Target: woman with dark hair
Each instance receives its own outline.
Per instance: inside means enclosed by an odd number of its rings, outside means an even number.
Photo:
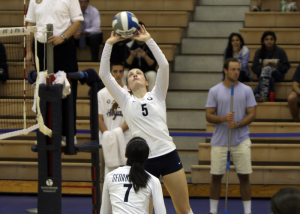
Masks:
[[[123,39],[112,32],[110,37],[107,41],[102,55],[99,74],[101,78],[108,90],[122,109],[125,120],[128,125],[132,137],[138,136],[142,137],[148,142],[151,152],[148,159],[145,164],[144,169],[153,175],[158,178],[162,175],[162,180],[170,195],[176,211],[179,214],[193,214],[192,210],[189,203],[189,197],[186,176],[175,145],[172,138],[169,134],[167,123],[166,103],[165,99],[167,94],[169,82],[169,65],[165,56],[147,31],[145,27],[140,25],[140,30],[132,39],[145,42],[153,54],[159,66],[155,85],[151,91],[147,91],[148,82],[143,71],[138,68],[134,68],[129,71],[127,76],[128,84],[128,89],[133,93],[129,94],[127,90],[122,89],[109,72],[110,71],[109,62],[112,45]]]
[[[153,201],[155,213],[161,214],[165,214],[166,212],[160,181],[155,177],[143,169],[143,166],[148,158],[150,149],[146,141],[140,137],[133,137],[126,146],[126,151],[125,155],[127,158],[126,166],[120,167],[107,174],[103,187],[102,204],[100,214],[133,214],[131,213],[145,214],[149,214],[149,204],[151,197]]]
[[[285,73],[287,73],[290,67],[290,62],[289,64],[288,58],[285,51],[281,48],[276,45],[276,34],[272,31],[265,31],[261,38],[261,48],[256,51],[253,62],[252,71],[258,76],[259,80],[259,85],[254,91],[256,98],[257,102],[263,102],[268,101],[269,92],[274,90],[274,82],[282,82],[284,79]]]
[[[272,214],[300,214],[300,192],[298,189],[292,188],[282,188],[272,197],[271,202],[271,206]]]
[[[239,77],[238,81],[243,82],[247,82],[252,81],[252,75],[248,66],[249,59],[250,55],[250,51],[249,50],[245,45],[243,37],[238,33],[232,33],[229,37],[227,48],[225,49],[224,56],[224,60],[228,58],[233,58],[237,59],[240,63],[241,64],[241,68]]]

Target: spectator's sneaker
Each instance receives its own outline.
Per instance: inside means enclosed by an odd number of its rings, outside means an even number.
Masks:
[[[286,11],[298,11],[298,9],[296,5],[296,2],[291,2],[293,3],[288,3],[286,7]]]
[[[66,145],[66,136],[62,136],[61,145],[61,146],[65,147]],[[75,135],[74,138],[74,145],[77,145],[77,139]]]
[[[258,95],[255,96],[256,102],[268,102],[269,100],[269,98],[265,96],[261,96],[259,95],[257,96]]]
[[[257,5],[255,5],[254,7],[253,5],[252,11],[261,11],[261,7]]]

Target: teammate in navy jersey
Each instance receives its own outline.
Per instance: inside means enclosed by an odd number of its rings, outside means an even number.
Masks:
[[[169,134],[168,128],[166,122],[166,105],[165,101],[169,82],[169,65],[164,55],[160,49],[143,26],[140,25],[140,31],[132,38],[138,41],[144,41],[150,49],[159,65],[159,69],[157,73],[156,83],[151,92],[147,92],[148,83],[143,72],[139,69],[131,69],[128,73],[128,87],[132,93],[131,95],[127,90],[122,89],[109,72],[110,67],[109,62],[113,43],[123,40],[120,36],[116,35],[112,32],[110,37],[106,42],[101,61],[99,74],[101,78],[108,90],[115,99],[122,109],[125,120],[128,125],[132,137],[140,136],[145,139],[148,143],[151,151],[149,157],[144,166],[144,169],[153,175],[158,178],[162,176],[163,181],[172,199],[176,212],[182,214],[191,214],[193,213],[190,207],[185,173],[179,157],[172,139]]]

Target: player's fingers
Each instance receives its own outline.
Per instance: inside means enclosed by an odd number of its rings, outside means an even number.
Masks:
[[[111,37],[114,37],[114,31],[111,31]]]

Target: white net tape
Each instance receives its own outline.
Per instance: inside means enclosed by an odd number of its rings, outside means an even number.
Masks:
[[[2,131],[3,134],[0,135],[0,140],[20,135],[28,134],[28,133],[33,131],[39,128],[40,131],[44,134],[50,137],[52,137],[52,130],[45,126],[44,121],[42,115],[40,111],[40,104],[39,106],[40,100],[39,93],[40,77],[39,62],[37,54],[37,35],[36,37],[37,31],[37,27],[19,27],[15,28],[0,28],[0,38],[3,37],[9,37],[24,36],[24,42],[23,40],[24,49],[27,42],[25,40],[25,36],[29,37],[32,32],[34,35],[35,41],[34,39],[35,45],[35,60],[37,71],[37,78],[35,86],[35,94],[37,114],[36,116],[37,124],[32,125],[29,127],[25,127],[27,126],[26,119],[27,121],[26,112],[26,106],[25,99],[24,97],[23,114],[23,129],[15,130],[12,129],[7,132],[6,131]],[[24,58],[24,69],[26,68],[26,64],[25,57]],[[24,89],[25,91],[25,78],[24,80]],[[4,116],[8,117],[11,115],[6,115]],[[43,34],[48,33],[46,32],[42,32]],[[24,96],[25,96],[25,92],[24,91]]]

